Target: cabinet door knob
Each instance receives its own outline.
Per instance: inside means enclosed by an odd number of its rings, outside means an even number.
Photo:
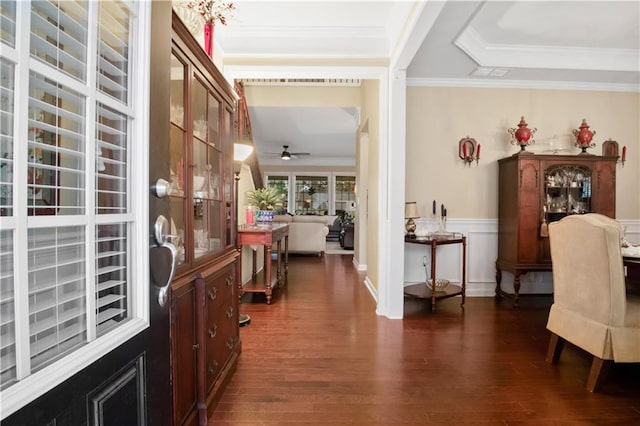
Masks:
[[[199,349],[200,347],[201,346],[197,343],[195,344],[191,347],[195,350]]]
[[[217,324],[214,324],[213,328],[208,329],[208,333],[210,338],[214,338],[216,336],[217,332]]]

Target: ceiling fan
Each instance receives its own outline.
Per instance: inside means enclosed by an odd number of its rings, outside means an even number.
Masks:
[[[280,153],[271,152],[266,154],[269,155],[279,155],[282,160],[289,160],[293,158],[300,156],[309,155],[311,154],[307,152],[290,152],[288,151],[289,145],[283,145],[284,150]]]

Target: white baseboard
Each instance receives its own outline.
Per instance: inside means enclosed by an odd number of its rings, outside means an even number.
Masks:
[[[365,286],[368,290],[372,297],[376,302],[377,303],[378,302],[377,291],[377,290],[368,276],[366,276],[364,282]]]

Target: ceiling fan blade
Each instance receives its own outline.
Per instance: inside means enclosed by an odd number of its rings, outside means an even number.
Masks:
[[[306,152],[291,152],[290,154],[293,156],[300,156],[311,155],[310,153]]]

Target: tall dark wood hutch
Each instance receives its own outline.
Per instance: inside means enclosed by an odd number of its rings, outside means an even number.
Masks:
[[[171,285],[171,352],[173,399],[173,425],[205,425],[227,384],[236,368],[241,348],[238,325],[237,265],[235,209],[232,138],[236,100],[235,93],[175,13],[172,20],[170,139],[170,175],[169,189],[172,243],[177,247],[178,263],[175,277]]]
[[[514,274],[514,284],[515,306],[519,305],[520,275],[530,271],[551,271],[551,262],[548,237],[545,230],[548,224],[568,215],[595,212],[615,218],[616,167],[617,157],[607,157],[592,155],[539,155],[521,151],[515,155],[499,160],[499,196],[498,257],[496,261],[496,297],[500,298],[504,293],[501,287],[502,271],[508,271]]]

